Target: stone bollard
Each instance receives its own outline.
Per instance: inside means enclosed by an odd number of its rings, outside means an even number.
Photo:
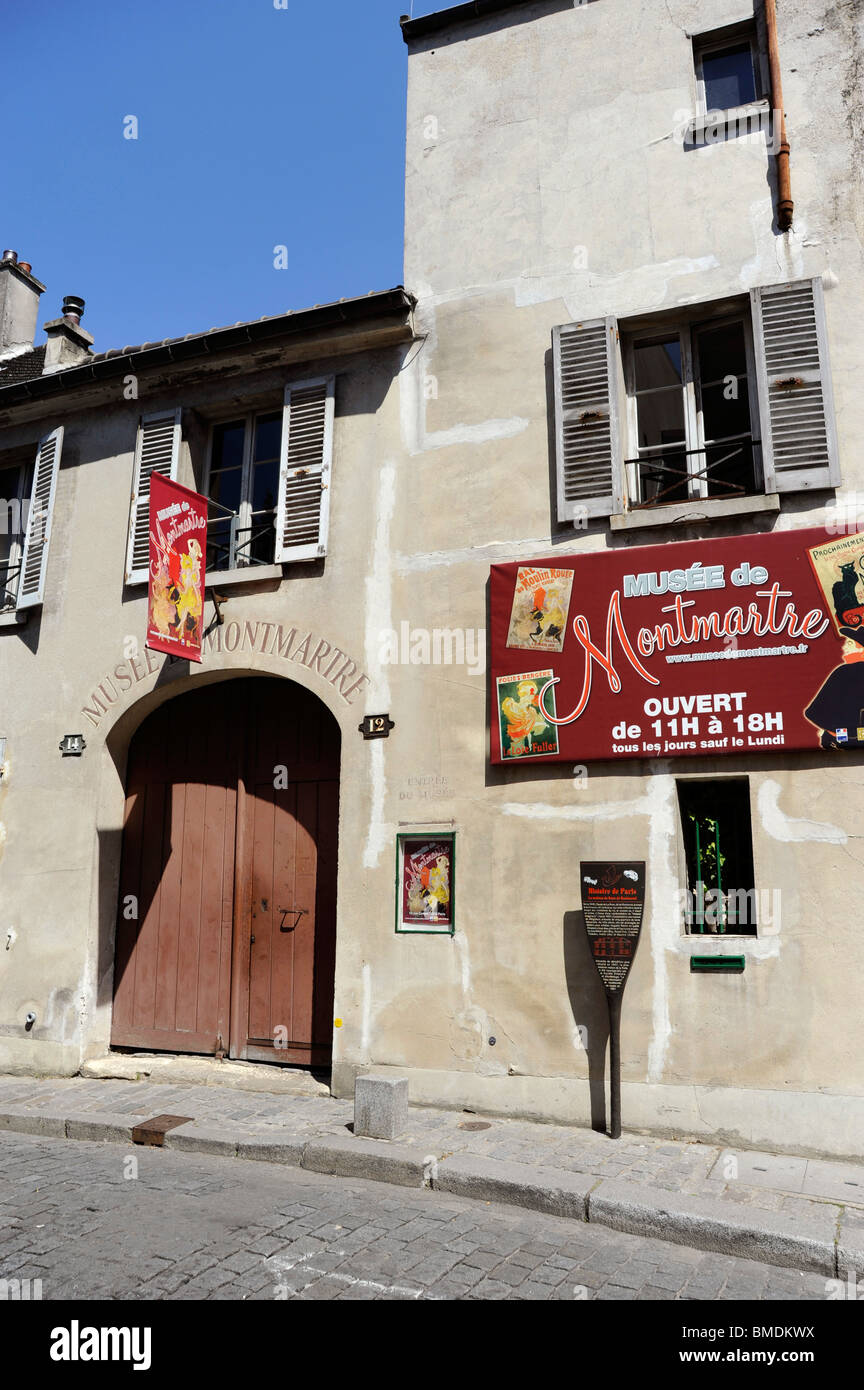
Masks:
[[[377,1076],[359,1076],[355,1081],[354,1114],[354,1136],[390,1140],[395,1140],[405,1131],[408,1119],[408,1080],[404,1078],[389,1078]]]

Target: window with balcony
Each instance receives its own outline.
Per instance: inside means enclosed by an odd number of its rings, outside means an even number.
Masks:
[[[755,369],[748,315],[704,323],[672,322],[662,332],[627,335],[624,356],[629,408],[628,435],[633,455],[627,459],[629,496],[633,507],[646,507],[692,499],[741,497],[755,493],[761,485]]]
[[[285,386],[282,406],[213,422],[202,490],[208,501],[207,572],[237,573],[282,563],[323,559],[327,552],[335,406],[335,378],[331,376],[293,382]],[[154,472],[184,482],[188,476],[180,477],[183,438],[181,408],[173,408],[140,417],[133,465],[126,573],[126,584],[147,583],[149,560],[149,481]]]
[[[27,483],[28,465],[24,459],[11,458],[0,458],[0,612],[13,610],[16,606],[23,553],[27,508]]]
[[[581,528],[589,517],[610,516],[613,527],[659,524],[665,519],[679,519],[779,508],[778,494],[835,488],[840,479],[822,280],[800,280],[762,286],[728,300],[687,306],[661,314],[579,320],[553,329],[557,518]]]
[[[282,414],[280,410],[217,424],[213,428],[205,493],[209,500],[207,571],[232,570],[252,565],[274,564],[282,424]]]

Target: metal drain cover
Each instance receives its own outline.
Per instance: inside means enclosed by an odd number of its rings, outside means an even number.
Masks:
[[[164,1146],[164,1137],[166,1132],[186,1123],[192,1122],[192,1117],[184,1117],[166,1114],[162,1114],[132,1128],[132,1142],[139,1144],[160,1147]]]
[[[474,1121],[460,1123],[458,1127],[463,1130],[470,1131],[482,1131],[491,1128],[490,1122]]]

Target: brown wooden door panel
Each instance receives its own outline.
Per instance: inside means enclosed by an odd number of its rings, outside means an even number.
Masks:
[[[167,702],[143,724],[130,747],[117,931],[112,1041],[115,1045],[211,1053],[221,1045],[237,1055],[289,1063],[327,1063],[330,1054],[335,956],[335,891],[338,818],[339,729],[324,705],[304,689],[274,678],[222,681]],[[131,895],[138,899],[138,921],[124,917],[124,901]],[[274,1049],[274,1031],[287,1029],[288,1047]]]
[[[195,693],[195,717],[182,700],[168,702],[142,725],[130,749],[118,919],[112,1044],[213,1054],[221,1038],[227,1047],[238,747],[215,687]],[[123,916],[124,899],[131,894],[138,898],[138,921]]]

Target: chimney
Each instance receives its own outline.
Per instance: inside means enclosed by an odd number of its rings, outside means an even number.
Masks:
[[[84,311],[85,301],[79,297],[68,295],[63,300],[62,317],[43,324],[47,337],[43,375],[60,371],[76,366],[85,361],[91,354],[90,350],[94,341],[93,337],[80,327],[80,319]]]
[[[19,264],[17,254],[14,250],[4,250],[0,262],[0,357],[13,356],[33,348],[38,312],[39,298],[46,287],[31,274],[31,266],[25,262]]]

